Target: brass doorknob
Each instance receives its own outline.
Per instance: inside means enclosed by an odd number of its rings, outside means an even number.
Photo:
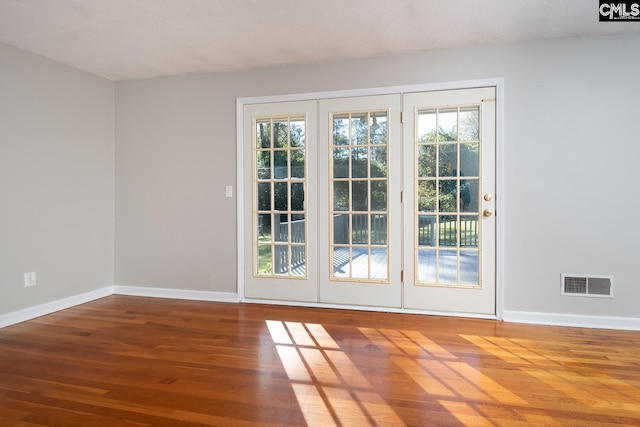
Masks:
[[[488,193],[486,194],[485,194],[483,198],[484,198],[484,200],[488,202],[492,200],[492,195]]]
[[[488,209],[485,209],[483,212],[483,216],[486,217],[491,217],[492,215],[492,211]]]

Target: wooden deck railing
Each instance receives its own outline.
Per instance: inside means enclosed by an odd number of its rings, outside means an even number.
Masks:
[[[289,272],[289,268],[288,249],[291,248],[291,270],[306,263],[305,244],[306,240],[305,219],[286,222],[275,222],[274,239],[275,244],[274,263],[274,274],[285,274]],[[291,246],[289,246],[289,233],[291,237]]]
[[[479,231],[477,218],[463,220],[459,222],[455,220],[439,221],[439,230],[436,230],[436,218],[421,216],[418,222],[418,246],[436,246],[436,231],[440,231],[438,239],[439,246],[455,247],[457,242],[457,233],[456,226],[460,223],[460,247],[477,247]]]
[[[371,226],[369,230],[368,218],[367,214],[338,214],[333,217],[334,239],[334,244],[356,244],[387,245],[387,215],[371,215]],[[351,215],[351,241],[349,241],[349,219]]]
[[[370,215],[370,226],[368,215],[350,214],[336,214],[333,219],[334,244],[341,245],[353,244],[358,245],[387,245],[387,215]],[[291,270],[306,264],[306,223],[305,219],[286,222],[276,222],[274,232],[275,251],[274,256],[274,274],[287,274]],[[458,239],[456,227],[460,223],[460,247],[478,247],[478,218],[464,220],[459,222],[453,220],[439,222],[437,231],[435,217],[420,217],[418,225],[418,246],[436,246],[436,236],[438,236],[438,246],[455,247]],[[291,252],[291,258],[289,261],[289,248]],[[349,239],[351,229],[351,242]],[[351,218],[351,227],[349,223]]]

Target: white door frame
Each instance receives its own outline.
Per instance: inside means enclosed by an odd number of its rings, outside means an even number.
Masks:
[[[292,101],[315,100],[335,98],[392,94],[401,94],[409,92],[426,92],[440,90],[462,89],[491,86],[496,88],[496,197],[495,201],[496,229],[496,315],[488,318],[503,319],[504,305],[504,221],[505,215],[503,199],[504,189],[504,78],[499,78],[475,80],[373,88],[338,91],[333,91],[258,97],[245,97],[236,99],[236,185],[237,217],[236,221],[237,253],[237,289],[239,300],[245,302],[275,303],[272,301],[246,300],[244,292],[245,247],[244,242],[244,201],[244,131],[243,127],[244,105]],[[287,301],[285,304],[354,309],[362,309],[365,307],[309,303],[293,303]],[[430,314],[425,311],[366,307],[367,310],[425,314]],[[464,313],[448,313],[452,315],[487,318]],[[432,313],[446,315],[447,313]]]

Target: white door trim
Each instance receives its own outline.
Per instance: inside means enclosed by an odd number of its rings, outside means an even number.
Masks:
[[[236,221],[237,253],[237,290],[240,301],[246,301],[244,293],[244,275],[245,263],[244,254],[245,250],[244,243],[244,182],[243,173],[244,163],[243,152],[244,136],[243,125],[244,105],[291,101],[316,100],[332,98],[379,95],[399,93],[461,89],[492,86],[496,88],[496,239],[496,318],[502,321],[504,313],[504,221],[505,215],[503,199],[504,189],[504,78],[498,78],[484,79],[383,87],[336,91],[317,92],[270,96],[236,98],[236,189],[237,217]]]

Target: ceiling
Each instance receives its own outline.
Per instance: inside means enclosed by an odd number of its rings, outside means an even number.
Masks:
[[[640,24],[633,22],[598,22],[598,2],[591,0],[55,0],[0,0],[0,41],[115,81],[160,76],[245,69],[260,67],[375,56],[386,54],[477,45],[498,44],[528,40],[592,36],[619,33],[640,32]]]

